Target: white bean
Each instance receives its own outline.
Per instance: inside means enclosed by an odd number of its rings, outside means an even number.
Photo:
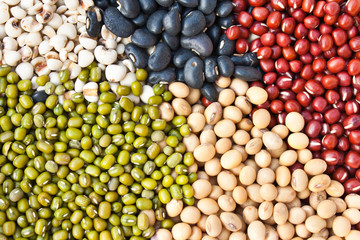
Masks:
[[[31,78],[33,75],[34,70],[33,66],[30,63],[24,62],[22,63],[21,63],[16,67],[15,72],[18,74],[21,79],[31,79]]]

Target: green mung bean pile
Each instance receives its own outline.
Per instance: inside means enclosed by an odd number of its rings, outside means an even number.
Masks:
[[[156,228],[171,228],[175,222],[166,216],[164,205],[172,201],[181,201],[187,205],[194,205],[192,184],[198,177],[188,169],[194,162],[193,154],[187,151],[182,141],[183,137],[191,133],[184,116],[175,116],[169,121],[161,120],[158,105],[164,101],[170,101],[172,96],[165,86],[158,84],[152,87],[155,95],[149,98],[148,104],[134,104],[126,95],[132,94],[138,96],[142,91],[142,81],[146,79],[147,72],[141,69],[136,72],[137,81],[133,82],[130,87],[118,86],[117,93],[121,96],[120,101],[110,90],[110,83],[102,80],[102,70],[93,63],[88,68],[83,69],[78,79],[85,82],[95,82],[99,84],[100,102],[87,102],[82,92],[74,93],[60,105],[59,96],[74,88],[74,81],[69,79],[69,73],[66,69],[59,73],[60,85],[56,86],[45,76],[37,77],[36,84],[45,87],[46,101],[34,101],[31,80],[23,80],[8,66],[0,66],[0,145],[2,153],[0,159],[0,239],[46,239],[63,240],[72,238],[93,240],[102,239],[149,239],[154,235]]]

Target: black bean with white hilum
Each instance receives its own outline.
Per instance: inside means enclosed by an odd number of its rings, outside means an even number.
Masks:
[[[153,84],[161,82],[169,82],[178,81],[185,82],[189,87],[200,89],[204,97],[211,101],[216,101],[217,95],[215,84],[220,77],[236,77],[248,81],[260,80],[262,75],[257,68],[258,62],[250,55],[239,56],[234,54],[235,42],[228,39],[224,33],[225,29],[232,25],[235,19],[232,13],[233,5],[231,0],[124,0],[116,1],[95,0],[95,6],[103,10],[104,19],[103,24],[114,34],[119,37],[125,38],[129,37],[130,43],[126,45],[125,52],[128,58],[132,60],[136,68],[146,68],[149,72],[148,83]],[[100,36],[100,29],[99,22],[92,20],[87,28],[92,37],[96,31]]]

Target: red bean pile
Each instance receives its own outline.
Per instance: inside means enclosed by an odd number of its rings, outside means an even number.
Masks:
[[[327,173],[337,180],[344,184],[347,193],[356,193],[360,192],[360,51],[360,0],[328,0],[324,1],[308,0],[233,0],[238,24],[229,28],[227,32],[227,37],[232,40],[236,40],[236,51],[240,54],[247,52],[256,52],[262,69],[264,73],[263,83],[254,82],[253,85],[264,87],[269,95],[269,101],[257,107],[270,109],[272,113],[272,125],[278,123],[283,124],[288,113],[293,111],[300,112],[306,121],[305,133],[311,138],[309,148],[316,157],[324,159],[328,165]]]

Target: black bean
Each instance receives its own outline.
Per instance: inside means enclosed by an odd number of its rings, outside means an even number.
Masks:
[[[207,57],[209,58],[205,58],[204,63],[204,68],[205,80],[208,82],[214,82],[218,80],[219,78],[219,73],[216,58],[214,57]]]
[[[201,11],[195,10],[187,14],[182,20],[182,29],[181,33],[186,36],[194,36],[202,32],[206,26],[206,20],[204,15]]]
[[[220,55],[224,55],[231,56],[229,55],[233,54],[235,47],[235,41],[231,40],[228,39],[224,33],[220,38],[219,41],[217,49],[217,54]]]
[[[144,12],[146,14],[150,14],[156,11],[158,7],[158,5],[155,0],[139,0],[140,7],[143,13]]]
[[[181,13],[183,8],[182,5],[180,3],[176,2],[171,6],[169,7],[169,11],[176,10],[180,13],[180,11]]]
[[[128,58],[132,60],[134,64],[135,67],[140,68],[144,68],[147,66],[148,60],[148,56],[145,50],[137,46],[133,43],[130,43],[125,46],[125,52]]]
[[[134,30],[134,24],[120,13],[117,8],[113,7],[110,7],[105,10],[104,15],[104,21],[105,25],[108,29],[110,31],[114,34],[119,37],[126,38],[133,34]]]
[[[250,53],[240,54],[235,54],[230,57],[235,65],[250,66],[254,67],[258,66],[259,61],[258,60],[257,55],[258,54],[249,52]]]
[[[234,71],[234,64],[231,59],[230,57],[224,55],[217,57],[217,62],[220,75],[224,77],[230,77],[233,75]]]
[[[178,0],[178,2],[182,5],[186,7],[190,7],[194,8],[192,7],[197,7],[199,3],[199,0]]]
[[[217,0],[199,0],[199,4],[198,9],[203,12],[203,13],[207,15],[214,11],[216,7],[217,3]]]
[[[96,37],[100,34],[103,23],[103,11],[101,8],[94,6],[92,7],[90,7],[87,12],[87,17],[86,22],[87,20],[86,28],[87,32],[90,37]]]
[[[211,102],[216,102],[218,99],[218,93],[213,83],[204,83],[203,87],[201,89],[201,93],[203,97],[204,97]]]
[[[163,20],[164,16],[168,13],[164,10],[157,10],[148,17],[147,24],[146,23],[147,28],[150,32],[154,34],[158,34],[162,33],[163,25]]]
[[[140,5],[138,0],[134,0],[128,1],[130,0],[118,0],[119,7],[118,8],[121,13],[126,17],[129,18],[133,18],[137,17],[140,12]]]
[[[197,55],[194,52],[188,49],[180,48],[181,49],[177,50],[173,57],[173,61],[174,65],[178,68],[182,68],[184,67],[186,62],[192,57],[194,57]]]
[[[185,83],[185,78],[184,69],[176,69],[176,80],[177,82],[181,82]]]
[[[249,82],[261,80],[262,76],[261,72],[257,69],[253,67],[245,66],[241,66],[237,65],[236,67],[235,65],[234,75],[235,77]]]
[[[34,102],[34,103],[41,102],[45,102],[47,98],[49,95],[44,92],[46,91],[42,90],[40,91],[36,91],[31,97]]]
[[[168,32],[163,32],[162,37],[163,41],[169,46],[171,50],[175,51],[176,50],[180,47],[180,41],[178,36],[174,36],[167,33]]]
[[[223,29],[226,29],[233,25],[234,25],[235,21],[234,15],[232,14],[231,14],[226,17],[218,17],[217,20],[218,25]]]
[[[145,15],[143,14],[145,13],[140,12],[136,18],[131,19],[134,24],[138,26],[144,26],[146,24],[146,20],[147,20]]]
[[[213,44],[213,46],[217,46],[218,44],[218,42],[222,33],[222,31],[220,27],[217,25],[215,24],[213,25],[207,29],[206,33],[209,37],[211,40]]]
[[[212,27],[216,20],[216,16],[214,12],[210,13],[212,14],[206,15],[205,14],[206,26],[207,28]]]
[[[156,71],[161,71],[165,69],[169,64],[171,60],[171,51],[167,44],[162,42],[161,42],[157,44],[154,51],[149,57],[148,62],[148,66],[151,70]]]
[[[170,7],[174,2],[174,0],[156,0],[156,1],[160,6],[165,7]]]
[[[117,0],[108,0],[110,6],[117,7],[118,5]]]
[[[216,11],[217,16],[222,17],[226,17],[232,12],[233,8],[233,6],[232,1],[222,1],[217,4]]]
[[[134,34],[131,37],[131,41],[138,46],[143,48],[147,48],[155,45],[158,41],[158,37],[147,30],[147,28],[140,28],[136,30],[135,30]]]
[[[94,2],[95,6],[96,6],[104,10],[105,9],[109,6],[109,4],[107,0],[95,0]]]
[[[159,72],[151,71],[150,72],[148,77],[147,82],[151,84],[157,84],[160,82],[165,82],[170,83],[175,81],[176,80],[176,76],[175,69],[173,68],[167,68],[164,70]]]
[[[198,57],[191,57],[186,63],[184,68],[185,80],[188,86],[196,89],[200,89],[202,86],[204,82],[204,64],[202,60]]]
[[[178,10],[174,9],[175,10],[171,10],[164,16],[163,20],[163,24],[165,31],[169,34],[174,36],[178,34],[181,30],[181,16]]]
[[[198,54],[203,57],[207,57],[211,55],[213,50],[213,45],[211,40],[208,36],[208,35],[204,33],[201,33],[193,37],[190,37],[182,36],[180,40],[180,43],[183,48],[190,49],[194,51]]]

